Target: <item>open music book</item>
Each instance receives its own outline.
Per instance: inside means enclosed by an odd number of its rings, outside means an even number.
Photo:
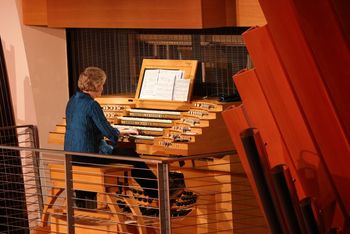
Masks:
[[[190,79],[184,79],[184,71],[180,70],[168,69],[145,69],[141,88],[140,92],[139,99],[160,100],[171,101],[187,101],[189,92],[190,83]]]

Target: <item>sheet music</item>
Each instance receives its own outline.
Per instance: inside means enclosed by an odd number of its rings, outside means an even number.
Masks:
[[[176,79],[175,82],[174,89],[173,100],[176,101],[187,101],[188,97],[189,90],[190,84],[190,79]]]
[[[159,79],[163,78],[161,77],[166,77],[170,76],[175,78],[176,79],[182,79],[183,77],[184,72],[180,70],[160,70],[159,75]]]
[[[139,98],[142,99],[153,99],[154,97],[155,89],[158,82],[159,70],[160,69],[148,69],[150,70],[145,70],[142,84]]]
[[[184,72],[180,70],[151,69],[145,70],[139,98],[142,99],[165,100],[168,101],[174,100],[179,101],[187,101],[189,89],[190,81],[189,79],[184,79]]]
[[[172,100],[173,94],[174,89],[175,75],[173,72],[166,70],[160,70],[157,84],[155,90],[156,90],[154,93],[154,99],[159,100]]]

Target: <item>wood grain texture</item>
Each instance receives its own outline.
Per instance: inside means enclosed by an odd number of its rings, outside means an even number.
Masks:
[[[27,25],[38,25],[51,27],[68,28],[144,28],[181,29],[196,29],[235,26],[249,26],[262,25],[266,23],[264,16],[257,0],[194,0],[190,1],[184,0],[173,1],[151,0],[146,1],[140,0],[135,0],[131,1],[125,0],[77,0],[73,1],[65,0],[22,0],[23,4],[23,22]]]
[[[330,64],[324,63],[320,63],[320,56],[315,54],[314,47],[311,42],[319,45],[325,38],[321,34],[317,37],[310,37],[309,33],[305,33],[306,29],[318,31],[319,24],[313,23],[317,19],[322,20],[328,18],[331,25],[335,22],[329,10],[322,9],[326,6],[319,6],[308,11],[300,12],[296,10],[304,7],[308,8],[308,4],[301,1],[285,0],[276,2],[271,0],[261,0],[260,3],[267,19],[272,39],[274,42],[283,66],[287,74],[288,81],[294,93],[305,121],[307,125],[325,164],[330,174],[335,187],[335,191],[339,197],[341,207],[345,217],[350,217],[350,191],[347,186],[350,182],[349,164],[350,166],[350,153],[349,138],[344,124],[347,109],[344,104],[343,100],[349,100],[350,93],[345,91],[342,86],[349,87],[349,79],[344,80],[345,76],[338,76],[334,69],[336,63],[344,63],[349,58],[333,56],[328,58]],[[328,50],[333,47],[337,51],[339,50],[334,47],[342,46],[335,43],[321,49]],[[316,18],[308,22],[309,25],[301,24],[306,22],[302,17],[308,18],[314,16]],[[328,14],[320,14],[318,7]],[[335,90],[339,90],[340,94],[334,95]],[[311,15],[306,17],[306,13]],[[330,73],[325,74],[326,70]],[[333,35],[337,38],[337,34]],[[335,38],[332,42],[336,42]],[[324,68],[320,67],[323,64]]]
[[[47,20],[47,0],[22,0],[22,4],[23,22],[24,24],[29,25],[46,26],[48,25]]]
[[[253,26],[260,25],[258,26],[264,25],[266,24],[266,20],[263,12],[261,8],[258,0],[236,0],[236,26]]]
[[[342,20],[344,14],[339,10],[340,6],[336,7],[340,15],[332,9],[332,3],[345,2],[341,6],[344,11],[350,12],[350,1],[340,1],[326,0],[319,4],[315,4],[298,0],[294,0],[293,3],[296,9],[295,15],[304,36],[306,42],[311,52],[320,74],[320,77],[323,81],[334,108],[344,132],[349,142],[350,136],[350,115],[349,100],[350,96],[349,92],[350,88],[350,70],[344,67],[345,64],[350,64],[350,41],[346,36],[348,34],[350,23]],[[343,19],[348,21],[348,18]],[[321,27],[318,25],[324,25]]]
[[[267,102],[264,94],[257,79],[256,73],[254,69],[238,73],[234,77],[234,81],[238,89],[250,121],[252,125],[250,126],[258,129],[266,145],[266,150],[270,156],[268,160],[271,168],[277,165],[285,163],[288,156],[283,142],[280,135],[279,130],[275,123],[273,115],[271,113],[270,108]]]
[[[150,1],[134,0],[135,1],[121,0],[117,1],[111,0],[90,0],[86,1],[82,0],[73,1],[65,0],[60,1],[48,0],[48,23],[50,27],[73,27],[96,28],[196,28],[226,26],[226,14],[222,14],[225,10],[225,4],[213,4],[213,1],[207,0],[200,0],[188,1],[184,0],[174,1],[168,1],[154,0]],[[207,9],[209,6],[212,7],[210,11],[203,11],[203,8]],[[207,16],[209,20],[205,20]]]
[[[323,210],[321,219],[327,220],[332,214],[334,205],[337,199],[329,177],[327,169],[313,140],[304,118],[291,88],[288,82],[286,75],[270,37],[268,30],[268,25],[260,28],[256,28],[247,32],[243,35],[253,60],[256,67],[257,77],[264,92],[265,96],[283,139],[289,152],[290,160],[286,161],[288,166],[297,168],[297,175],[292,171],[293,176],[297,181],[296,185],[301,186],[307,196],[313,197],[315,206]]]
[[[145,107],[146,103],[151,103],[151,107],[154,109],[159,108],[161,109],[162,105],[173,105],[173,110],[180,109],[190,102],[192,95],[193,87],[198,64],[198,60],[174,60],[152,59],[143,59],[137,87],[135,97],[137,107]],[[165,103],[161,101],[153,100],[143,100],[139,99],[142,86],[143,82],[144,74],[146,69],[169,69],[180,70],[184,72],[184,79],[188,79],[190,80],[188,97],[187,101],[181,102],[183,101],[165,101]]]
[[[244,71],[233,76],[236,85],[240,94],[250,123],[250,127],[257,128],[261,137],[264,142],[266,152],[268,156],[266,159],[270,167],[273,168],[278,165],[287,165],[294,179],[299,199],[305,198],[305,191],[312,191],[312,197],[320,194],[318,188],[314,189],[313,190],[315,181],[305,180],[304,169],[304,160],[301,156],[303,155],[303,151],[298,151],[295,159],[291,157],[290,152],[287,146],[280,129],[276,121],[277,121],[271,106],[270,101],[267,97],[274,94],[273,92],[265,93],[259,81],[259,79],[255,69]],[[297,138],[296,141],[303,141],[304,138]],[[328,193],[331,186],[328,186]]]
[[[268,229],[265,215],[263,211],[263,206],[259,196],[258,195],[257,188],[251,168],[247,159],[247,156],[245,152],[243,144],[240,137],[241,132],[248,128],[252,127],[249,122],[247,114],[244,105],[238,106],[232,106],[228,108],[224,111],[222,113],[225,123],[227,127],[233,143],[240,159],[242,166],[247,176],[252,189],[255,195],[257,203],[260,207],[260,211],[264,216],[260,218],[259,222],[263,222],[262,229],[258,230],[248,230],[252,233],[270,233],[269,229]],[[258,213],[257,211],[255,215]]]

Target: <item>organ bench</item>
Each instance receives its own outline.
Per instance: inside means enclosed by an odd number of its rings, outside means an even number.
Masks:
[[[123,232],[127,232],[127,225],[125,225],[127,218],[119,206],[116,194],[120,189],[120,186],[126,187],[132,185],[136,185],[129,178],[127,182],[126,179],[132,166],[121,164],[104,166],[72,166],[73,189],[92,192],[97,192],[97,207],[96,211],[92,212],[77,209],[74,211],[76,218],[76,233],[89,233],[92,223],[95,228],[101,230],[93,230],[93,233],[106,233],[106,231],[111,230]],[[42,223],[42,227],[48,231],[52,232],[65,233],[66,229],[65,225],[65,206],[58,209],[53,208],[58,197],[64,192],[66,184],[65,179],[65,169],[63,164],[48,164],[49,172],[52,185],[48,198],[43,210]],[[130,196],[123,196],[125,203],[131,205],[132,212],[135,214],[133,217],[138,224],[143,224],[144,220],[137,206],[133,206],[132,194],[124,194]],[[92,221],[91,216],[95,216],[96,219],[103,220],[112,220],[112,222],[106,222],[102,225],[97,225]],[[147,233],[143,225],[138,225],[138,233]],[[84,214],[90,217],[88,221],[83,221]],[[51,221],[51,227],[49,227],[49,218]],[[59,216],[54,214],[60,213]],[[132,182],[130,185],[128,181]]]

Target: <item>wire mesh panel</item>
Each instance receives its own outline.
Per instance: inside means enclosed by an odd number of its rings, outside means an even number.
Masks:
[[[29,233],[29,228],[36,226],[36,220],[40,215],[40,206],[41,202],[39,178],[36,171],[37,167],[37,155],[31,151],[23,151],[0,148],[1,160],[1,175],[0,184],[2,217],[1,228],[0,230],[5,233]],[[35,127],[31,126],[18,126],[16,127],[4,127],[0,128],[0,139],[1,145],[37,148],[38,144],[37,139],[37,132]]]
[[[0,150],[0,191],[1,189],[0,198],[0,233],[23,233],[24,228],[18,230],[18,226],[28,227],[28,221],[25,213],[21,213],[21,210],[25,209],[24,196],[23,175],[21,169],[21,160],[19,154],[15,155],[14,152],[7,150]],[[18,141],[16,135],[16,128],[3,128],[3,126],[13,126],[15,122],[14,114],[10,94],[8,74],[7,73],[4,52],[1,43],[0,46],[0,144],[13,144],[17,145]],[[12,200],[12,196],[17,199]]]
[[[247,67],[248,60],[247,59],[248,54],[241,35],[247,28],[219,28],[217,29],[189,30],[177,30],[115,29],[67,29],[67,37],[70,78],[70,90],[72,94],[77,88],[77,82],[79,74],[88,66],[97,66],[106,71],[108,77],[104,91],[104,95],[129,94],[134,95],[137,87],[141,65],[144,58],[163,59],[177,59],[198,60],[200,64],[197,74],[194,90],[194,96],[210,96],[215,97],[232,95],[236,93],[236,89],[231,78],[233,74]]]
[[[172,220],[172,233],[264,233],[268,233],[264,218],[261,213],[258,206],[253,192],[239,160],[236,155],[210,156],[185,161],[185,165],[181,167],[176,166],[176,163],[169,168],[172,170],[180,170],[184,174],[186,189],[194,193],[196,197],[196,203],[189,214],[183,218],[176,218]]]

